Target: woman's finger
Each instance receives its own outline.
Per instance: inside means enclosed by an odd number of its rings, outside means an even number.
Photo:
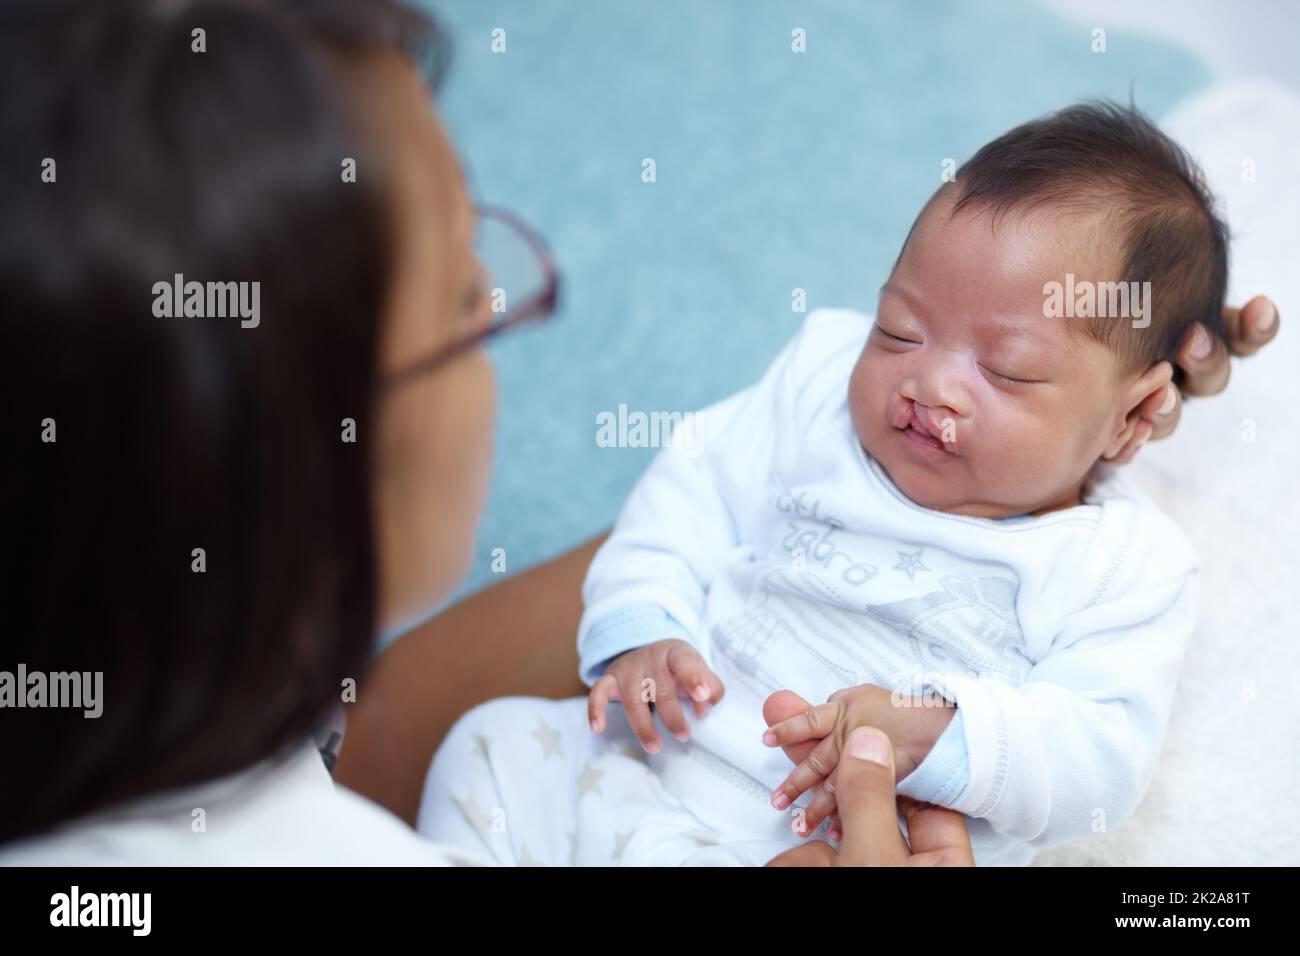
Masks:
[[[1274,303],[1265,296],[1256,296],[1240,309],[1225,305],[1222,315],[1232,350],[1199,323],[1189,329],[1175,359],[1185,373],[1181,393],[1172,387],[1148,397],[1139,407],[1138,414],[1151,425],[1149,430],[1136,432],[1116,455],[1109,459],[1117,464],[1132,460],[1146,440],[1160,440],[1174,431],[1181,417],[1183,395],[1202,396],[1217,394],[1225,388],[1231,377],[1230,353],[1249,356],[1274,339],[1280,327],[1279,315]]]
[[[769,867],[827,867],[835,865],[836,853],[829,845],[822,841],[816,840],[795,847],[782,853],[765,865]]]
[[[1275,304],[1267,296],[1256,296],[1239,309],[1225,306],[1223,315],[1230,339],[1237,354],[1244,356],[1250,355],[1273,340],[1280,328],[1279,314]]]
[[[1150,423],[1152,427],[1149,437],[1152,440],[1160,440],[1174,431],[1180,418],[1182,409],[1182,396],[1177,387],[1171,382],[1161,391],[1149,396],[1140,404],[1138,411],[1142,418]]]
[[[617,679],[607,670],[592,686],[588,699],[588,716],[589,724],[593,732],[601,733],[605,730],[607,709],[609,701],[618,699],[619,694]]]
[[[896,796],[892,743],[881,730],[867,727],[856,729],[848,740],[836,777],[834,793],[839,807],[830,824],[830,838],[842,844],[838,853],[821,840],[807,842],[774,858],[768,866],[974,866],[973,854],[964,820],[958,812]],[[911,846],[902,838],[896,815],[901,810],[907,823]]]
[[[885,733],[873,727],[859,727],[850,734],[840,760],[835,794],[841,819],[842,843],[836,863],[843,866],[881,866],[906,864],[909,854],[898,825],[896,814],[895,774],[892,743]]]
[[[915,865],[974,866],[973,854],[964,817],[957,811],[900,797],[897,804],[907,822],[908,838]]]
[[[1224,342],[1211,335],[1204,325],[1197,323],[1189,329],[1177,354],[1176,361],[1185,373],[1182,388],[1185,395],[1193,396],[1218,394],[1226,387],[1231,370],[1228,350]]]

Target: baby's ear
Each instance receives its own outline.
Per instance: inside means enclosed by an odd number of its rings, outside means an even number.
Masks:
[[[1145,401],[1158,393],[1162,393],[1172,380],[1173,372],[1172,365],[1166,360],[1153,365],[1127,386],[1121,407],[1123,415],[1103,453],[1103,458],[1108,459],[1118,455],[1133,436],[1141,421],[1140,408]]]

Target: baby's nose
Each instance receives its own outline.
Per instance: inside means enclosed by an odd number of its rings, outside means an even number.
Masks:
[[[905,379],[900,390],[903,396],[939,418],[949,417],[959,421],[968,415],[968,396],[960,372],[949,366],[953,363],[929,362]]]

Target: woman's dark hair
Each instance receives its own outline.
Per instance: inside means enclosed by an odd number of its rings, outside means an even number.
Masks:
[[[254,0],[219,2],[10,0],[0,13],[0,414],[3,614],[0,671],[103,673],[102,715],[88,719],[81,708],[0,708],[0,843],[126,799],[236,772],[303,740],[367,662],[377,621],[370,467],[377,352],[393,239],[379,156],[366,148],[359,118],[348,110],[340,65],[352,56],[395,49],[438,76],[443,60],[440,36],[429,19],[386,0]],[[157,317],[154,287],[179,275],[187,282],[260,283],[260,320],[255,328],[235,317]],[[344,160],[358,162],[357,182],[345,182]],[[344,419],[354,419],[356,442],[344,441]]]

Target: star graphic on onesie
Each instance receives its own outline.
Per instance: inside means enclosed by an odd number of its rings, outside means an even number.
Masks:
[[[587,793],[601,795],[600,786],[600,781],[605,772],[596,768],[588,761],[584,765],[578,781],[579,787],[579,797]]]
[[[526,845],[521,845],[518,862],[519,867],[543,867],[544,863],[532,856]]]
[[[484,809],[480,807],[476,799],[471,795],[461,800],[453,797],[452,802],[457,808],[465,819],[485,840],[489,839],[492,829],[492,818]]]
[[[893,569],[905,572],[911,581],[916,571],[929,571],[930,569],[921,562],[922,548],[914,552],[897,551],[900,561]]]
[[[539,717],[537,726],[530,734],[537,740],[543,751],[543,760],[554,754],[563,756],[560,746],[561,734],[556,730],[548,725]]]

